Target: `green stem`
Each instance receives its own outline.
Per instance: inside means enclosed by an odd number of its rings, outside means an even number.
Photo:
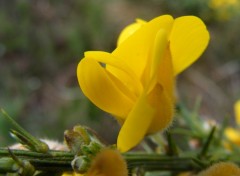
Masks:
[[[149,171],[154,170],[165,170],[184,171],[195,170],[194,166],[193,161],[191,157],[179,157],[175,156],[173,157],[156,154],[150,154],[130,153],[125,153],[123,155],[127,162],[129,170],[138,167],[142,168]],[[67,151],[50,151],[46,154],[39,153],[30,151],[20,150],[11,150],[14,155],[20,159],[29,161],[35,168],[36,170],[51,171],[68,171],[72,170],[71,162],[74,158],[73,154]],[[2,157],[3,158],[10,157],[7,149],[0,149],[0,161]],[[1,165],[0,170],[1,172]]]
[[[10,130],[13,135],[19,140],[19,142],[26,144],[31,150],[41,153],[47,153],[49,149],[47,144],[46,144],[40,140],[36,138],[29,133],[24,129],[11,117],[8,114],[5,110],[1,109],[0,108],[1,114],[2,112],[4,118],[16,129],[18,130]]]
[[[129,171],[135,168],[140,168],[146,171],[172,171],[176,172],[187,171],[195,171],[203,169],[206,165],[200,166],[206,160],[199,158],[195,157],[173,156],[162,155],[158,154],[136,153],[124,153],[123,156],[127,163]],[[31,151],[23,150],[11,150],[11,153],[15,155],[18,158],[23,161],[27,161],[33,165],[36,170],[50,172],[59,172],[72,171],[71,163],[74,158],[74,154],[68,151],[53,151],[51,150],[47,153],[39,153]],[[6,161],[11,158],[8,149],[0,148],[0,163]],[[0,165],[0,173],[1,173],[12,168],[11,165]],[[240,160],[234,158],[234,162],[238,164],[240,163]],[[17,169],[13,167],[13,172]],[[222,160],[219,158],[214,161]],[[231,158],[232,156],[227,157]]]

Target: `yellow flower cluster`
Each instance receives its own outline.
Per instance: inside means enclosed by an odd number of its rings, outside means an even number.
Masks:
[[[77,68],[77,75],[80,86],[84,94],[98,107],[114,116],[122,126],[117,141],[117,147],[121,152],[125,152],[137,145],[143,139],[145,135],[166,129],[171,124],[174,112],[174,80],[177,75],[188,67],[202,54],[209,42],[209,34],[203,22],[198,18],[194,16],[185,16],[174,19],[169,15],[164,15],[155,18],[148,22],[140,20],[126,27],[120,35],[117,48],[111,53],[99,51],[93,51],[85,52],[85,56],[80,62]]]

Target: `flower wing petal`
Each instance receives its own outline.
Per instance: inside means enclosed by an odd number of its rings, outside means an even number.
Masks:
[[[118,149],[122,152],[126,152],[127,151],[138,144],[144,137],[146,134],[150,124],[151,124],[153,117],[155,113],[155,110],[149,105],[147,97],[145,93],[143,93],[140,97],[126,119],[119,133],[117,141],[117,145]]]
[[[85,52],[85,57],[93,58],[93,59],[106,65],[106,70],[116,77],[119,80],[132,92],[127,96],[130,96],[130,94],[135,94],[132,96],[137,96],[141,93],[143,88],[140,81],[135,74],[131,68],[126,64],[118,58],[115,57],[111,54],[106,52],[98,51],[87,51],[89,52]],[[114,72],[113,73],[110,71],[114,70]]]
[[[133,101],[119,89],[113,80],[114,78],[111,74],[107,72],[107,70],[102,67],[98,62],[93,59],[89,58],[85,58],[83,59],[82,59],[77,68],[77,75],[80,86],[84,94],[97,106],[103,110],[119,117],[126,117],[130,110],[133,105]]]
[[[203,52],[207,46],[209,41],[209,34],[204,23],[199,18],[192,16],[183,16],[185,17],[180,17],[175,19],[172,31],[170,37],[170,49],[172,57],[175,76],[181,72],[193,63]]]

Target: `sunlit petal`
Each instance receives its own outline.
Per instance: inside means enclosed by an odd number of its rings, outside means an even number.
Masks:
[[[155,113],[155,110],[149,105],[148,100],[146,96],[147,95],[143,93],[138,100],[126,119],[122,127],[118,136],[117,143],[118,148],[121,152],[125,152],[127,151],[138,144],[144,137],[152,121],[152,119]]]
[[[132,35],[130,36],[124,41],[114,50],[112,54],[123,61],[130,67],[131,67],[140,80],[144,70],[146,66],[147,65],[149,52],[155,39],[156,35],[159,30],[159,29],[163,29],[168,32],[170,32],[173,23],[173,19],[172,17],[168,15],[164,15],[156,18],[152,20],[144,25]]]
[[[107,112],[117,116],[120,117],[126,117],[132,107],[134,103],[129,97],[129,96],[124,94],[116,85],[111,79],[112,77],[98,62],[92,59],[88,58],[83,58],[85,59],[82,59],[78,66],[77,71],[78,80],[81,88],[84,94],[97,106]]]
[[[170,50],[172,57],[175,76],[181,72],[193,63],[203,52],[207,46],[209,41],[209,34],[204,23],[198,18],[193,16],[185,16],[183,17],[175,18],[173,28],[170,37]]]

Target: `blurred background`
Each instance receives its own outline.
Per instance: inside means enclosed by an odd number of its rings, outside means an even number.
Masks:
[[[102,50],[111,52],[115,47],[118,34],[127,24],[131,23],[137,18],[148,20],[163,14],[170,14],[175,17],[186,15],[195,15],[200,17],[206,24],[211,34],[211,41],[206,51],[194,65],[179,76],[177,81],[178,93],[178,99],[191,109],[197,99],[201,99],[200,113],[203,118],[213,118],[221,122],[224,116],[228,116],[233,119],[233,103],[240,98],[240,0],[149,0],[67,0],[30,0],[0,0],[0,107],[5,109],[9,114],[27,130],[38,137],[54,139],[62,141],[64,130],[71,128],[77,124],[87,125],[95,130],[109,143],[115,143],[119,128],[116,121],[90,103],[81,92],[76,77],[76,68],[85,50]],[[10,126],[4,119],[0,117],[0,146],[9,145],[13,142],[8,133]]]

